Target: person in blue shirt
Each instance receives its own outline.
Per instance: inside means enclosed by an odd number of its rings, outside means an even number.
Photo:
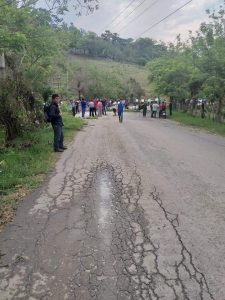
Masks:
[[[81,105],[82,114],[82,118],[86,117],[85,116],[86,106],[86,100],[85,102],[84,98],[82,98]]]
[[[118,104],[118,110],[119,122],[122,123],[123,121],[123,115],[124,107],[122,102],[120,101]]]

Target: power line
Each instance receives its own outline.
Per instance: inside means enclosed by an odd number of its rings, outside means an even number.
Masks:
[[[118,14],[120,15],[118,15],[105,27],[102,29],[107,29],[113,22],[123,14],[123,12],[127,10],[136,0],[131,1],[126,7],[125,7],[121,13]]]
[[[180,10],[186,6],[191,2],[194,0],[191,0],[187,2],[183,5],[168,15],[159,21],[155,23],[144,31],[139,35],[134,38],[136,39],[140,37],[144,34],[149,31],[153,28],[160,24],[161,23],[165,20],[173,15]]]
[[[137,16],[133,19],[131,20],[116,33],[118,33],[124,30],[124,28],[125,28],[131,23],[136,20],[142,15],[146,12],[158,2],[161,0],[156,0],[151,4],[143,11]]]
[[[139,6],[138,4],[126,17],[127,18],[138,8],[147,0],[143,0],[140,4],[139,2]],[[124,20],[120,21],[117,23],[115,23],[117,24],[112,26],[117,26],[121,23],[124,22],[122,21]]]

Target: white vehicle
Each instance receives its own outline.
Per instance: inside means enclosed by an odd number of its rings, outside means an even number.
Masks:
[[[205,103],[205,100],[203,99],[197,99],[197,106],[201,106],[204,101]]]

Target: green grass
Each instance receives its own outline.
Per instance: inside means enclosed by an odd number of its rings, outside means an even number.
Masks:
[[[181,123],[188,126],[192,126],[196,128],[207,130],[209,132],[219,134],[223,136],[225,136],[225,124],[219,123],[209,119],[203,119],[198,117],[194,117],[189,115],[185,113],[179,112],[173,112],[173,116],[169,118],[173,120]]]
[[[52,147],[53,131],[50,123],[41,128],[36,129],[33,131],[25,134],[21,137],[12,142],[12,147],[5,148],[1,148],[0,153],[0,218],[1,216],[1,211],[4,207],[9,205],[14,206],[19,199],[19,194],[22,190],[23,194],[39,185],[53,166],[58,154],[54,153]],[[76,118],[76,119],[67,113],[63,113],[65,141],[71,140],[77,130],[79,130],[83,125],[83,120]]]
[[[76,69],[81,69],[86,75],[90,74],[90,69],[94,69],[98,71],[103,71],[105,75],[105,73],[117,75],[125,85],[131,77],[136,79],[136,81],[140,83],[146,94],[146,96],[152,95],[152,91],[151,87],[149,83],[148,76],[149,75],[145,67],[140,66],[132,64],[126,64],[117,62],[113,62],[108,60],[94,59],[87,58],[78,56],[70,55],[67,62],[70,64],[72,63],[76,65]]]

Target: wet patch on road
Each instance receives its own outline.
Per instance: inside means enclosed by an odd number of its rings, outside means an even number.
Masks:
[[[34,249],[24,246],[22,255],[14,257],[8,266],[0,267],[0,294],[7,299],[35,299],[118,300],[141,300],[145,299],[190,300],[196,299],[205,300],[214,299],[210,291],[204,275],[194,264],[194,259],[185,245],[178,231],[179,221],[178,216],[166,211],[156,190],[151,194],[151,198],[158,208],[166,224],[150,225],[150,221],[140,203],[143,196],[143,190],[141,178],[135,167],[128,174],[119,166],[112,165],[98,160],[90,171],[82,169],[66,178],[58,196],[49,195],[49,201],[42,199],[35,205],[29,216],[31,223],[33,217],[48,213],[39,234],[34,239]],[[152,227],[161,226],[160,236],[155,235]],[[165,255],[162,250],[165,245],[170,249]],[[23,229],[21,236],[27,238],[26,229]]]
[[[148,223],[145,218],[143,210],[138,203],[141,196],[141,177],[134,171],[128,184],[123,185],[123,174],[119,167],[115,168],[109,165],[102,163],[94,170],[92,170],[87,178],[86,187],[86,193],[82,196],[83,217],[85,221],[85,233],[82,250],[79,254],[80,268],[76,275],[71,282],[74,286],[73,292],[75,299],[157,299],[153,286],[153,280],[149,274],[148,268],[156,272],[157,268],[156,261],[156,253],[157,249],[148,237],[148,231],[147,227]]]
[[[176,230],[177,244],[181,243],[181,251],[180,256],[176,257],[174,265],[167,266],[170,276],[166,276],[164,270],[161,270],[160,256],[159,252],[160,244],[152,240],[148,222],[143,209],[140,205],[139,201],[142,195],[141,178],[134,169],[127,184],[125,184],[121,168],[102,163],[88,175],[86,185],[86,194],[82,196],[83,216],[85,223],[85,234],[81,251],[78,256],[80,263],[79,270],[72,280],[73,294],[75,299],[141,299],[159,299],[164,298],[168,300],[177,299],[213,299],[204,276],[194,264],[191,254],[184,245],[176,228],[179,224],[177,216],[166,212],[165,217],[172,229]],[[157,195],[151,194],[155,201],[164,208]]]

